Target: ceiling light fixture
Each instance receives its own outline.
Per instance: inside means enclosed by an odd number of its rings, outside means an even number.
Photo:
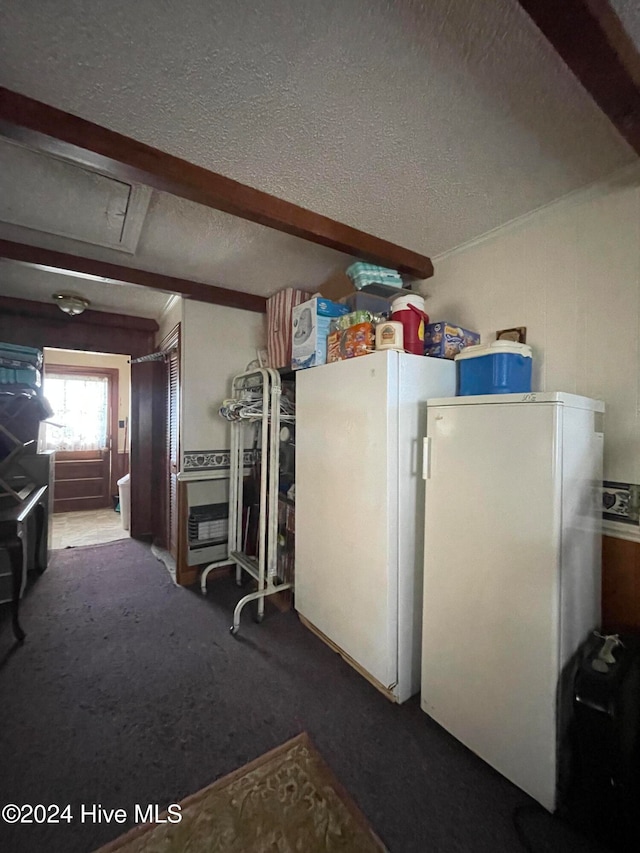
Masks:
[[[84,312],[90,306],[90,301],[76,294],[66,292],[64,293],[56,293],[52,295],[54,301],[63,312],[71,316],[75,316]]]

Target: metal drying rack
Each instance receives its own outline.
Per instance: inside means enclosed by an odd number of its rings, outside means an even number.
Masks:
[[[228,559],[206,565],[201,577],[201,592],[206,595],[206,577],[214,568],[231,563],[236,564],[236,584],[241,587],[243,570],[257,582],[257,590],[244,596],[235,606],[230,634],[235,635],[239,631],[241,611],[249,602],[257,601],[256,621],[261,622],[264,615],[264,601],[266,596],[292,588],[293,583],[281,582],[277,576],[278,497],[279,475],[279,440],[281,417],[281,379],[278,371],[271,368],[259,368],[235,375],[232,384],[232,398],[237,401],[244,400],[248,391],[261,392],[262,405],[254,413],[244,414],[231,423],[228,549]],[[260,458],[259,527],[256,556],[248,555],[243,549],[243,504],[245,440],[248,429],[259,430]]]

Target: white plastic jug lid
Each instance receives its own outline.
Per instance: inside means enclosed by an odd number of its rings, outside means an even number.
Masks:
[[[393,300],[391,304],[392,313],[398,311],[404,310],[407,306],[412,305],[420,310],[424,312],[424,305],[425,307],[424,297],[419,294],[407,294],[398,297]]]
[[[466,347],[459,353],[455,356],[455,360],[462,360],[487,355],[501,353],[508,353],[517,354],[523,357],[532,358],[532,351],[529,345],[511,341],[503,340],[499,340],[486,344],[482,344]]]

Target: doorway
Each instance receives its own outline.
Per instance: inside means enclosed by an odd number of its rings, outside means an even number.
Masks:
[[[165,564],[171,574],[176,577],[179,549],[180,495],[178,485],[178,477],[180,454],[180,322],[172,330],[161,338],[156,352],[132,359],[131,438],[131,495],[132,515],[131,535],[135,538],[151,541],[156,549],[155,553]]]
[[[122,514],[118,499],[118,482],[129,470],[128,438],[130,373],[128,356],[45,348],[43,392],[54,412],[41,435],[41,449],[55,453],[55,464],[52,544],[54,548],[96,544],[127,537],[129,524]]]

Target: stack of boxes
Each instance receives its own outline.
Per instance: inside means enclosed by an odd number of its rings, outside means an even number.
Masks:
[[[36,452],[39,427],[41,421],[51,416],[52,412],[46,400],[42,395],[42,375],[43,355],[41,350],[33,348],[4,343],[0,343],[0,461],[9,456],[20,444],[27,445],[27,451]]]
[[[357,261],[345,271],[335,274],[320,288],[321,294],[301,304],[292,305],[291,314],[291,339],[292,353],[291,366],[294,370],[316,366],[335,361],[367,354],[375,350],[375,325],[390,317],[393,300],[401,296],[408,297],[412,294],[403,285],[402,278],[397,271]],[[425,315],[424,338],[424,355],[453,360],[463,349],[480,344],[480,337],[478,333],[448,322],[429,323]],[[407,345],[405,325],[405,350],[416,353],[421,341],[413,340],[413,346]]]

